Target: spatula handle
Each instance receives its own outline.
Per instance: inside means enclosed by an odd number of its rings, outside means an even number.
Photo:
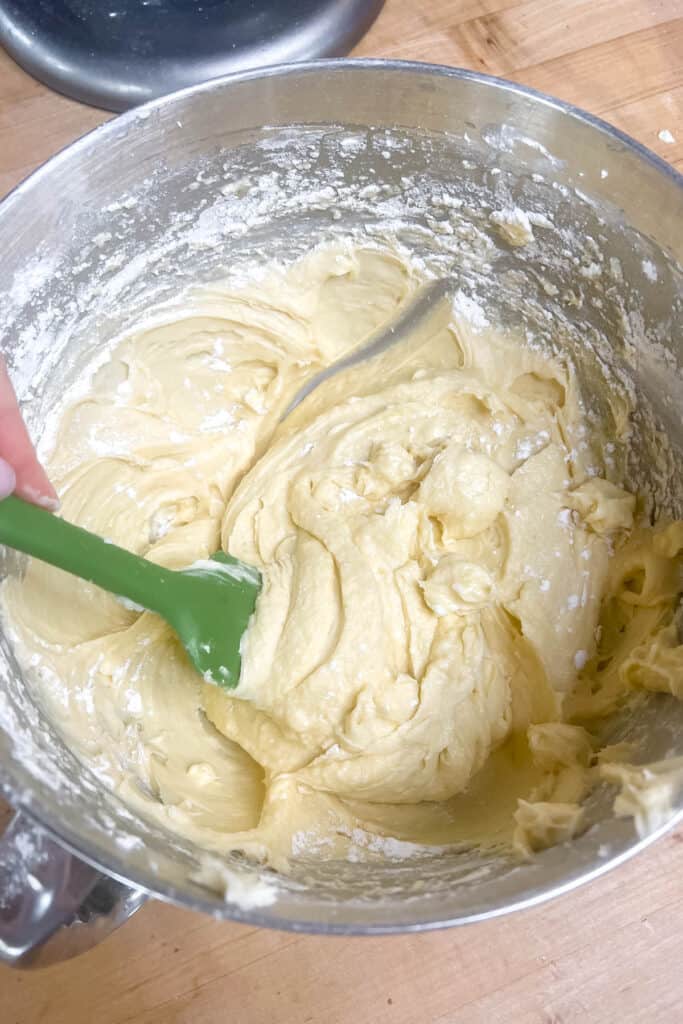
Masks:
[[[127,598],[145,608],[163,614],[165,610],[164,589],[170,585],[175,574],[56,516],[37,506],[12,496],[0,501],[0,543],[30,555],[97,585],[112,593]]]

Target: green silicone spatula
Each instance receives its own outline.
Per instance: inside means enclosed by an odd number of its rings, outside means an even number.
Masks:
[[[176,571],[161,567],[17,497],[8,497],[0,502],[0,543],[21,551],[95,584],[143,609],[158,613],[173,627],[196,669],[208,681],[231,690],[238,684],[241,666],[240,643],[254,609],[261,586],[261,576],[257,569],[220,552],[184,570]]]

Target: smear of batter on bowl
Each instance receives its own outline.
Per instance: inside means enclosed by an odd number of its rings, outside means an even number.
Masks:
[[[569,357],[550,357],[513,334],[466,316],[467,302],[455,302],[454,314],[375,360],[323,385],[279,426],[279,417],[304,379],[349,350],[395,313],[421,283],[420,271],[391,249],[334,244],[289,267],[273,266],[239,287],[219,283],[188,295],[185,308],[120,340],[84,395],[65,402],[50,467],[66,517],[170,568],[186,567],[221,547],[261,570],[265,586],[243,646],[242,680],[232,694],[202,682],[164,622],[37,561],[6,587],[5,599],[23,662],[30,667],[43,705],[82,760],[135,808],[216,853],[238,849],[282,869],[300,853],[359,858],[410,856],[420,844],[514,845],[524,855],[575,835],[582,827],[581,801],[602,772],[631,777],[597,741],[593,725],[639,689],[679,693],[683,656],[673,620],[679,595],[683,522],[647,523],[637,496],[624,490],[621,471],[627,416],[614,417],[600,433],[586,418],[586,402]]]

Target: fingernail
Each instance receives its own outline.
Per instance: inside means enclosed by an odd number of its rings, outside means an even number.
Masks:
[[[52,512],[58,511],[60,507],[60,502],[58,498],[54,498],[44,494],[32,487],[24,485],[20,490],[20,495],[28,501],[43,508]]]
[[[4,460],[0,458],[0,498],[4,498],[13,493],[16,485],[16,477],[13,468]]]
[[[36,499],[36,504],[52,512],[58,512],[61,506],[61,503],[59,499],[46,496],[42,496]]]

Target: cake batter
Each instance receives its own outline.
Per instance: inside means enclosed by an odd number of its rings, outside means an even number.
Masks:
[[[588,423],[584,396],[569,359],[552,358],[505,331],[471,323],[465,303],[381,357],[322,385],[280,425],[279,417],[305,379],[350,350],[400,309],[422,281],[417,270],[392,250],[348,246],[323,247],[290,268],[271,267],[246,282],[203,288],[122,339],[94,375],[86,395],[66,399],[48,468],[69,519],[167,567],[183,568],[221,548],[262,570],[264,588],[245,639],[240,687],[229,693],[200,680],[169,627],[152,613],[132,611],[104,592],[36,561],[5,592],[21,658],[31,668],[39,698],[83,761],[130,804],[212,851],[239,849],[280,869],[300,853],[357,858],[411,853],[413,843],[514,844],[523,855],[576,834],[582,824],[581,799],[604,769],[619,774],[618,751],[600,751],[592,726],[640,689],[677,692],[683,661],[673,617],[679,596],[683,523],[645,524],[637,496],[624,489],[625,417],[616,415],[599,430]]]

